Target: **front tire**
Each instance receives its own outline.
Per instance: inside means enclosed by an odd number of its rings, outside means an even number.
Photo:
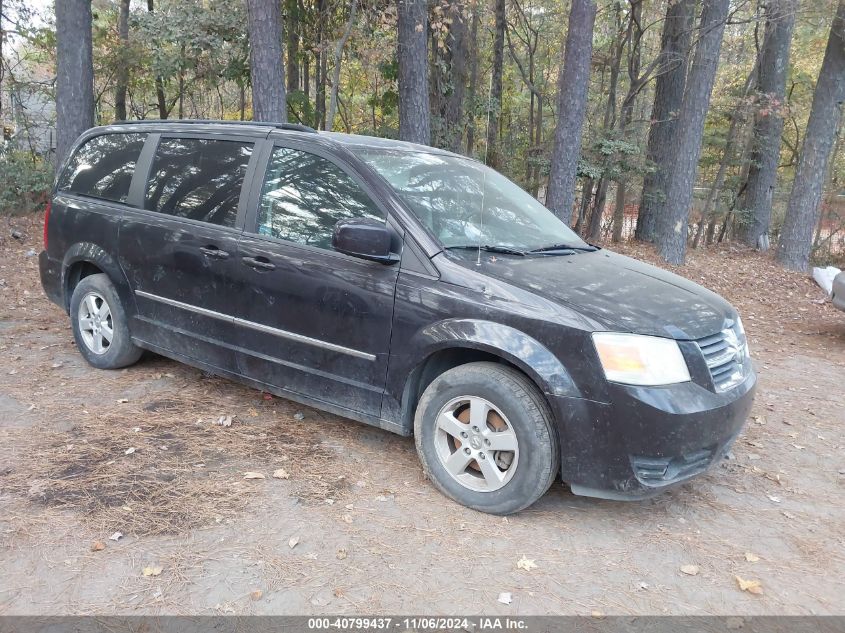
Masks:
[[[115,288],[108,276],[101,273],[84,277],[76,286],[71,297],[70,306],[71,321],[76,345],[82,355],[89,364],[99,369],[118,369],[134,364],[140,357],[143,351],[131,341],[126,314]]]
[[[450,369],[434,380],[423,393],[416,411],[414,427],[417,451],[425,473],[442,493],[461,504],[480,511],[501,515],[511,514],[530,506],[548,490],[558,470],[559,449],[550,411],[542,395],[528,378],[511,367],[489,362],[476,362]]]

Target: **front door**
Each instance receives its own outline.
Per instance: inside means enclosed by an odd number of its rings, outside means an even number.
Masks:
[[[385,215],[354,176],[326,156],[299,148],[276,146],[271,151],[255,212],[249,213],[245,232],[239,246],[238,258],[244,285],[238,295],[239,339],[243,352],[240,359],[241,372],[258,381],[347,410],[371,416],[379,415],[386,374],[395,287],[399,267],[368,261],[335,252],[330,243],[335,223],[342,219],[367,217],[386,222]],[[398,251],[401,241],[396,230],[394,242]]]
[[[119,233],[119,258],[136,298],[137,314],[131,328],[133,335],[153,347],[183,355],[216,368],[237,372],[236,333],[230,302],[234,287],[233,278],[241,272],[237,251],[245,205],[241,203],[242,187],[253,155],[254,141],[248,138],[215,139],[162,136],[155,149],[145,189],[143,208],[124,213]]]

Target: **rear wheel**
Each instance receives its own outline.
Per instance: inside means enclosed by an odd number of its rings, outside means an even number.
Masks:
[[[72,295],[70,305],[70,313],[75,341],[80,352],[89,364],[100,369],[117,369],[133,364],[140,358],[143,351],[132,343],[128,328],[126,314],[115,289],[107,275],[101,273],[85,277],[77,284]]]
[[[459,503],[478,510],[495,514],[511,514],[531,505],[549,489],[558,469],[558,447],[548,406],[539,391],[524,375],[509,367],[489,362],[462,365],[447,371],[432,382],[422,395],[415,415],[415,433],[417,450],[425,472],[441,492]]]

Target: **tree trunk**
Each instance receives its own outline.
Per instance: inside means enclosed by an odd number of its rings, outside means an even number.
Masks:
[[[506,5],[505,0],[494,0],[495,23],[493,49],[492,70],[490,90],[490,100],[488,106],[487,144],[485,153],[486,163],[495,169],[501,168],[502,162],[499,147],[499,128],[502,106],[504,47],[506,23]]]
[[[5,37],[5,32],[3,28],[3,0],[0,0],[0,124],[2,124],[3,118],[3,101],[2,97],[3,91],[3,81],[5,68],[5,64],[3,54],[3,44]],[[6,135],[4,131],[0,129],[0,134]]]
[[[158,75],[155,78],[155,83],[157,102],[160,119],[167,119],[169,115],[169,110],[167,106],[162,77]],[[149,13],[154,13],[154,0],[147,0],[147,9]]]
[[[341,65],[344,47],[349,38],[354,25],[357,8],[357,0],[350,0],[349,15],[343,34],[336,44],[334,52],[334,62],[332,84],[330,90],[329,110],[325,129],[330,132],[333,128],[333,123],[337,110],[338,93],[339,89]]]
[[[285,21],[286,27],[285,31],[286,39],[287,56],[286,63],[286,93],[289,94],[300,90],[300,70],[299,66],[300,22],[299,0],[285,0]]]
[[[446,140],[446,147],[454,152],[459,152],[463,138],[464,101],[467,79],[467,28],[464,1],[453,1],[449,3],[449,16],[451,20],[447,37],[447,61],[451,77],[451,89],[447,96],[445,112]]]
[[[648,138],[646,157],[654,166],[654,170],[645,176],[635,235],[636,239],[649,242],[654,240],[656,231],[656,221],[665,208],[667,175],[671,167],[671,150],[676,132],[676,120],[683,98],[691,40],[692,24],[697,0],[679,0],[669,4],[663,29],[660,56],[664,71],[656,78],[654,102]]]
[[[601,236],[601,226],[604,208],[606,204],[607,193],[609,186],[609,180],[603,176],[598,182],[594,205],[590,218],[586,236],[589,241],[594,242],[598,240]]]
[[[478,61],[478,45],[477,41],[481,14],[481,4],[477,1],[473,8],[472,18],[470,32],[470,75],[467,96],[467,101],[471,111],[468,119],[466,145],[466,155],[472,156],[474,150],[475,134],[475,117],[478,77],[479,66]]]
[[[801,271],[808,270],[814,228],[831,151],[839,124],[845,99],[845,0],[840,0],[834,19],[816,86],[800,159],[796,171],[777,254],[778,261],[788,268]]]
[[[127,119],[126,98],[127,94],[129,69],[128,64],[129,43],[128,38],[129,24],[130,0],[119,0],[118,36],[120,44],[118,52],[118,57],[115,75],[116,79],[115,98],[115,120],[122,121]]]
[[[743,241],[762,250],[768,250],[768,236],[772,212],[773,195],[780,156],[786,78],[789,65],[789,51],[797,4],[796,0],[770,0],[765,6],[766,17],[765,34],[760,54],[756,88],[760,101],[755,117],[754,133],[756,142],[752,151],[749,175],[744,198],[741,207],[750,216],[743,232]]]
[[[399,0],[398,11],[398,35],[399,135],[400,140],[414,142],[426,145],[430,144],[430,120],[428,74],[427,29],[427,0]]]
[[[629,51],[628,60],[629,89],[622,103],[620,119],[619,138],[625,139],[626,131],[633,118],[634,102],[642,87],[644,79],[640,76],[641,56],[641,42],[643,33],[641,25],[642,19],[642,0],[630,0],[631,8],[628,30]],[[626,177],[623,173],[617,182],[616,200],[614,209],[613,222],[612,242],[616,243],[621,242],[624,225],[624,210],[626,202]]]
[[[276,0],[247,0],[247,5],[250,45],[250,64],[253,101],[253,120],[259,121],[286,122],[286,105],[284,65],[282,53],[282,27],[281,4]]]
[[[326,89],[327,75],[326,38],[328,9],[326,0],[317,0],[317,47],[315,53],[315,126],[319,129],[325,129],[326,115]]]
[[[546,202],[546,206],[568,225],[571,221],[574,201],[574,190],[581,145],[584,118],[586,111],[592,49],[592,37],[597,8],[593,0],[573,0],[569,18],[563,62],[558,81],[558,109]]]
[[[658,239],[660,256],[669,263],[679,265],[685,262],[689,213],[701,150],[704,125],[714,83],[729,6],[729,0],[705,0],[700,23],[698,43],[690,70],[678,119],[674,143],[676,149],[666,184],[666,196],[670,202],[658,218]]]
[[[60,165],[78,136],[94,125],[94,88],[92,42],[92,13],[90,0],[56,0],[55,6],[57,49],[56,105],[57,133],[56,165]]]

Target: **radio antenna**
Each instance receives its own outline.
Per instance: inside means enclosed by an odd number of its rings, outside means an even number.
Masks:
[[[493,73],[491,68],[490,80],[488,90],[488,103],[485,132],[485,142],[484,165],[482,168],[482,186],[481,199],[480,222],[476,266],[481,266],[481,255],[484,224],[483,219],[485,207],[486,183],[486,172],[489,153],[489,144],[490,146],[489,131],[490,121],[492,106],[491,102],[492,94]]]

